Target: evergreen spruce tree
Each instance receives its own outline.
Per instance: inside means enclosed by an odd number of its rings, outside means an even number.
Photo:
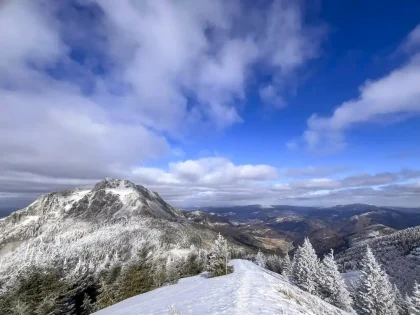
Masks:
[[[399,315],[409,315],[408,310],[407,297],[404,297],[401,293],[400,291],[394,283],[393,288],[393,289],[395,297],[395,304]]]
[[[111,285],[109,285],[102,280],[98,291],[99,293],[96,299],[95,307],[96,311],[114,304],[119,301],[116,296],[116,294],[114,290]]]
[[[409,308],[411,300],[410,299],[409,295],[406,293],[405,292],[404,299],[404,305],[403,303],[404,308],[403,309],[400,313],[400,315],[409,315]]]
[[[259,250],[257,254],[255,260],[256,258],[256,264],[260,267],[265,268],[266,266],[266,259],[264,254]]]
[[[317,281],[319,266],[319,262],[316,254],[314,249],[311,244],[308,238],[305,238],[303,245],[299,246],[295,254],[293,267],[292,272],[292,277],[297,286],[306,291],[312,294],[317,294]]]
[[[266,268],[271,271],[281,274],[282,268],[282,259],[278,257],[280,256],[274,255],[268,255],[270,256],[266,256]]]
[[[171,257],[169,255],[166,262],[166,269],[165,267],[166,273],[166,281],[169,283],[176,283],[176,282],[180,277],[179,267],[179,263],[178,260],[174,259],[171,259]]]
[[[52,294],[45,296],[43,300],[37,306],[35,310],[35,314],[40,315],[47,315],[54,314],[54,312],[56,308],[56,302],[57,298],[56,295]]]
[[[13,307],[12,310],[12,314],[21,315],[26,315],[30,313],[30,307],[27,303],[23,302],[20,300],[19,299]]]
[[[164,283],[166,279],[166,268],[165,263],[164,261],[160,259],[156,259],[153,263],[152,267],[153,283],[153,287],[156,288],[161,287]]]
[[[283,259],[281,263],[282,267],[282,275],[286,277],[287,278],[289,278],[292,272],[292,262],[289,255],[287,253],[286,255]]]
[[[198,252],[192,251],[188,254],[184,267],[184,276],[191,276],[199,274],[202,271],[199,260],[199,257],[197,253]]]
[[[356,306],[358,314],[365,315],[392,315],[399,314],[395,304],[395,293],[386,273],[382,269],[380,265],[376,260],[370,248],[368,246],[366,252],[364,259],[362,261],[362,267],[359,286],[357,290],[356,299]]]
[[[93,304],[91,299],[89,295],[85,293],[84,296],[82,307],[83,311],[85,315],[89,315],[93,313],[95,310],[94,304]]]
[[[122,270],[117,281],[117,286],[118,290],[117,295],[119,301],[152,290],[154,287],[155,282],[154,275],[154,270],[153,261],[151,260],[149,255],[150,249],[144,247],[139,250],[138,256],[136,260],[129,265],[125,266]]]
[[[415,282],[414,286],[413,293],[412,297],[410,297],[409,302],[409,314],[412,315],[420,315],[420,284],[416,282]]]
[[[324,257],[320,270],[320,289],[322,297],[328,302],[344,310],[348,311],[352,311],[352,300],[339,271],[336,263],[334,259],[333,251],[332,251]]]
[[[210,251],[208,269],[212,277],[224,275],[230,270],[227,265],[229,258],[229,251],[226,239],[219,233],[218,237],[215,241]]]

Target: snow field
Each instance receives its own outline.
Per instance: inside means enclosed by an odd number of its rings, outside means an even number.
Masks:
[[[349,314],[299,289],[285,280],[282,276],[271,272],[259,267],[250,261],[242,260],[232,260],[231,263],[234,267],[234,273],[224,276],[207,279],[204,274],[192,277],[181,279],[178,284],[163,287],[128,299],[95,313],[99,315],[137,315],[141,314],[154,315],[169,314],[168,309],[173,305],[182,315],[189,314],[199,315],[214,314],[222,315],[273,314],[295,315],[299,314],[316,315],[321,314],[330,315]]]

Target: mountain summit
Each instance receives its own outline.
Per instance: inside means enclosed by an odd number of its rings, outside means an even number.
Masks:
[[[108,178],[95,185],[93,189],[71,207],[68,215],[77,216],[87,219],[99,220],[103,221],[111,218],[122,217],[130,217],[134,215],[144,215],[171,220],[176,218],[182,216],[181,212],[167,204],[157,193],[150,191],[141,185],[137,185],[127,180],[111,179]]]
[[[16,211],[7,217],[0,220],[0,255],[7,250],[16,246],[26,239],[34,237],[62,221],[71,218],[91,222],[95,222],[103,224],[111,220],[124,218],[128,219],[138,216],[142,216],[173,221],[182,217],[182,213],[165,202],[157,193],[150,191],[141,185],[137,185],[127,180],[113,179],[108,178],[97,183],[91,191],[78,188],[59,192],[53,192],[42,196],[24,209]],[[4,246],[10,241],[14,241],[13,246]]]
[[[136,258],[139,250],[146,247],[161,248],[163,253],[181,249],[188,250],[192,244],[203,246],[212,242],[217,234],[188,220],[182,213],[165,202],[158,194],[127,180],[113,179],[106,179],[99,182],[90,190],[80,188],[50,193],[40,197],[24,209],[19,210],[0,220],[0,290],[12,285],[16,279],[27,271],[37,267],[63,269],[67,278],[77,278],[82,273],[94,274],[114,264],[124,264]]]

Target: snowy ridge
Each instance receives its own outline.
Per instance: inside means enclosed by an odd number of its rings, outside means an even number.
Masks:
[[[119,217],[127,218],[138,215],[148,215],[159,218],[172,219],[182,216],[180,212],[169,205],[161,199],[159,195],[131,182],[126,180],[110,179],[106,179],[94,185],[96,186],[91,190],[76,189],[50,193],[42,196],[25,208],[15,212],[0,221],[0,254],[1,256],[3,244],[10,240],[17,241],[21,241],[39,235],[49,228],[53,225],[69,217],[76,217],[87,220],[105,221]]]
[[[236,314],[240,315],[249,314],[276,314],[293,315],[297,314],[318,315],[322,314],[329,315],[349,314],[321,300],[321,299],[299,289],[285,280],[282,276],[271,272],[259,267],[250,261],[242,260],[234,260],[230,262],[234,267],[234,273],[224,276],[208,279],[202,275],[181,279],[178,284],[163,287],[128,299],[95,313],[99,315],[133,315],[142,314],[155,315],[168,314],[167,310],[173,304],[181,315],[190,314],[198,314],[202,315],[211,314]]]
[[[56,223],[72,206],[83,198],[90,190],[73,189],[60,192],[51,193],[42,196],[25,208],[12,213],[12,214],[0,221],[0,255],[5,251],[2,245],[11,240],[18,242],[28,238],[34,237]]]

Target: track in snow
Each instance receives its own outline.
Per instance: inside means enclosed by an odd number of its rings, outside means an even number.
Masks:
[[[302,314],[314,315],[319,314],[345,314],[334,307],[309,294],[298,289],[286,281],[280,276],[257,266],[253,262],[242,260],[234,260],[230,263],[234,266],[234,274],[208,279],[201,275],[183,279],[177,284],[164,287],[130,298],[96,313],[98,315],[137,315],[141,314],[156,315],[168,314],[167,310],[172,304],[183,315],[190,314],[203,315],[207,314],[230,315],[265,314],[283,314],[287,315]]]

